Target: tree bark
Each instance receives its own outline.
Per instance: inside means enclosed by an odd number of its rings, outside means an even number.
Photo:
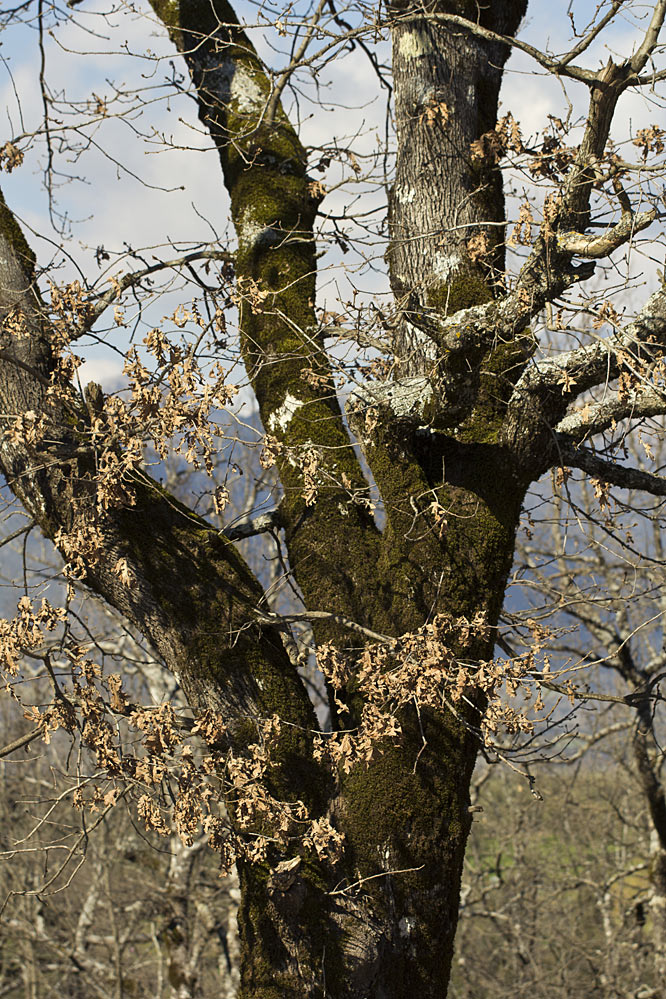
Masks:
[[[468,29],[419,16],[422,6],[396,0],[389,6],[393,16],[392,37],[397,145],[396,177],[389,199],[390,246],[387,257],[392,287],[398,303],[404,304],[404,315],[397,334],[395,352],[401,363],[400,372],[409,375],[433,372],[438,353],[419,329],[418,316],[422,311],[452,316],[458,310],[493,299],[504,287],[504,198],[495,130],[503,66],[509,54],[509,45],[485,40]],[[426,12],[463,15],[498,33],[513,36],[527,8],[527,0],[478,5],[457,0],[427,5]]]
[[[394,343],[400,366],[398,381],[356,393],[347,414],[382,496],[387,521],[383,532],[349,493],[368,488],[337,398],[300,378],[305,363],[326,379],[333,373],[314,314],[316,261],[313,227],[318,205],[307,172],[307,153],[280,105],[271,102],[271,81],[227,0],[150,0],[188,66],[201,116],[217,147],[238,241],[235,263],[240,304],[241,349],[266,431],[275,438],[284,497],[278,516],[285,529],[290,566],[308,608],[347,618],[377,633],[394,637],[418,630],[439,614],[487,621],[466,650],[470,670],[491,657],[524,493],[537,467],[519,415],[540,426],[533,407],[513,392],[529,357],[521,340],[531,313],[508,299],[503,288],[504,203],[493,139],[501,74],[509,47],[474,34],[472,21],[511,36],[526,10],[526,0],[479,5],[461,0],[416,7],[396,2],[391,7],[398,149],[396,182],[390,197],[389,275],[402,319]],[[312,757],[312,735],[318,727],[306,691],[276,629],[256,622],[265,594],[231,543],[141,473],[132,473],[136,502],[111,508],[103,519],[104,548],[88,560],[86,582],[147,637],[179,678],[193,711],[213,710],[226,721],[232,747],[242,752],[254,720],[278,714],[284,723],[270,789],[282,801],[304,800],[312,817],[325,817],[345,835],[344,855],[333,865],[294,845],[295,858],[275,849],[264,864],[240,863],[241,999],[315,997],[398,999],[413,991],[424,999],[444,996],[449,979],[464,849],[470,826],[469,788],[485,701],[473,683],[458,710],[408,707],[400,713],[401,739],[381,746],[370,763],[331,776]],[[33,257],[6,204],[0,202],[0,309],[5,320],[0,347],[0,397],[3,413],[45,413],[48,444],[0,440],[0,466],[10,486],[48,537],[83,526],[95,503],[95,455],[86,435],[86,408],[71,389],[55,397],[47,391],[55,366],[47,312],[36,291]],[[509,336],[497,336],[494,315],[466,326],[461,350],[448,350],[446,321],[467,310],[496,301],[510,327]],[[531,282],[531,301],[546,301],[547,269],[537,251],[521,278]],[[317,641],[350,642],[332,617],[315,627]],[[317,502],[306,499],[305,458],[317,457]],[[397,404],[410,386],[420,377],[423,390],[407,417]],[[470,26],[451,26],[430,17],[440,12],[468,16]],[[113,571],[119,558],[126,559],[135,582],[127,588]],[[293,877],[280,881],[278,864],[297,859]],[[351,690],[346,703],[354,718],[359,693]],[[561,394],[546,415],[561,420]],[[562,288],[576,279],[562,269]],[[576,192],[577,216],[586,209]]]

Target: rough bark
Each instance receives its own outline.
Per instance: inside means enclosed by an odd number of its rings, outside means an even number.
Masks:
[[[382,633],[397,635],[419,627],[441,609],[456,616],[486,610],[491,625],[497,620],[522,496],[509,474],[490,492],[478,461],[492,462],[499,473],[507,457],[479,443],[444,442],[444,450],[408,440],[387,414],[363,445],[386,504],[388,525],[382,536],[362,508],[347,503],[342,474],[357,487],[364,482],[335,398],[306,386],[299,375],[305,359],[325,372],[328,361],[315,337],[313,220],[316,206],[309,193],[304,150],[279,106],[272,122],[259,121],[270,90],[256,54],[226,3],[156,3],[155,8],[188,63],[203,119],[217,144],[238,237],[237,273],[240,292],[256,287],[269,293],[260,306],[249,301],[240,309],[244,357],[266,426],[287,448],[318,447],[326,474],[316,506],[307,510],[302,498],[302,474],[285,460],[280,469],[286,496],[280,514],[286,529],[291,567],[310,607],[341,613]],[[481,701],[461,719],[447,712],[405,712],[401,745],[380,752],[369,768],[359,767],[341,779],[335,799],[325,805],[326,784],[313,768],[304,736],[292,735],[283,748],[285,765],[276,777],[276,793],[300,797],[331,816],[347,837],[345,858],[333,871],[309,861],[286,892],[274,888],[264,866],[241,864],[242,996],[322,995],[396,997],[416,987],[423,996],[440,996],[446,991],[456,925],[460,874],[470,820],[468,791],[477,743],[468,723],[477,723]],[[169,666],[178,672],[192,708],[213,708],[229,718],[243,719],[276,711],[300,730],[314,727],[303,692],[276,633],[269,628],[245,627],[262,593],[230,545],[142,477],[136,482],[138,505],[109,514],[107,552],[89,569],[88,582],[151,639]],[[58,445],[73,452],[70,475],[59,461],[51,470],[32,474],[30,454],[4,451],[1,459],[9,482],[48,535],[84,516],[92,462],[81,450],[74,426]],[[9,237],[3,245],[3,261],[17,273],[3,279],[4,290],[15,288],[43,356],[21,356],[22,340],[1,345],[18,363],[3,364],[4,399],[16,400],[16,410],[49,407],[44,395],[50,360],[43,307],[32,289],[29,253],[5,208]],[[120,555],[127,558],[138,583],[129,591],[113,576],[112,565]],[[442,533],[430,509],[432,488],[452,516],[449,531]],[[488,656],[493,643],[477,640],[473,655]],[[70,426],[63,412],[52,412],[52,425]],[[361,882],[362,888],[331,894],[336,886]],[[240,636],[225,649],[220,634]],[[462,296],[458,305],[474,304],[479,298]]]
[[[392,637],[420,628],[440,612],[471,619],[482,611],[490,628],[467,649],[472,665],[491,656],[525,488],[553,456],[552,430],[564,417],[569,398],[525,372],[531,346],[525,329],[542,304],[592,271],[570,265],[574,250],[537,243],[512,295],[502,288],[504,204],[491,138],[507,44],[474,32],[474,23],[511,36],[525,11],[526,1],[391,6],[398,143],[397,177],[390,201],[389,276],[403,319],[395,344],[401,364],[399,381],[360,390],[350,400],[348,417],[385,503],[386,526],[382,533],[350,493],[367,487],[334,392],[314,387],[300,377],[305,363],[325,379],[332,373],[314,313],[316,260],[313,227],[317,206],[306,170],[307,154],[281,106],[272,100],[270,80],[227,0],[150,0],[188,66],[201,118],[217,146],[237,236],[236,268],[243,358],[268,432],[283,449],[278,466],[285,496],[278,517],[285,531],[291,569],[309,609],[332,614],[316,626],[317,638],[344,641],[337,616]],[[333,781],[312,761],[311,733],[317,726],[306,692],[275,628],[256,622],[264,594],[231,543],[141,474],[135,476],[136,505],[113,508],[104,521],[106,547],[88,567],[87,582],[150,640],[180,680],[193,710],[216,710],[230,726],[230,740],[241,748],[252,719],[277,714],[286,722],[270,790],[285,800],[303,799],[313,815],[326,816],[345,834],[345,856],[332,868],[301,849],[293,879],[279,880],[279,851],[266,864],[239,864],[243,999],[314,997],[397,999],[413,991],[425,999],[444,996],[448,984],[465,844],[470,825],[469,792],[484,696],[473,689],[460,712],[404,709],[401,740]],[[46,412],[51,443],[35,447],[0,441],[0,466],[10,486],[49,538],[84,521],[93,499],[95,456],[85,436],[86,409],[73,391],[58,399],[46,394],[53,366],[47,314],[34,285],[34,258],[4,201],[0,205],[0,310],[5,321],[0,348],[0,399],[4,413]],[[595,90],[585,155],[603,149],[614,104],[629,76],[610,71]],[[591,185],[581,158],[561,217],[584,229]],[[319,463],[317,500],[305,501],[303,459],[314,450]],[[136,583],[128,589],[112,571],[118,557],[126,558]],[[446,25],[429,17],[438,11],[470,17],[469,24]],[[468,240],[481,235],[488,247],[478,258]],[[17,306],[21,310],[22,336],[9,322]]]
[[[270,82],[249,38],[238,24],[234,11],[222,0],[181,3],[153,0],[153,9],[162,18],[186,62],[195,87],[200,117],[218,149],[238,242],[235,265],[241,297],[240,318],[242,352],[266,430],[291,452],[278,462],[285,495],[279,514],[287,535],[291,568],[309,605],[341,613],[365,625],[378,618],[369,570],[378,557],[379,536],[371,516],[359,505],[349,503],[340,479],[345,475],[352,489],[365,489],[366,483],[350,444],[334,392],[314,389],[301,377],[304,366],[315,368],[322,379],[333,374],[319,335],[314,308],[316,267],[313,226],[317,205],[306,170],[307,153],[279,103],[271,121],[265,113],[271,93]],[[308,508],[303,498],[303,474],[293,459],[316,448],[323,485],[316,506]],[[253,298],[254,288],[264,297],[259,305]],[[320,634],[331,638],[331,628],[321,627]]]
[[[391,4],[397,150],[396,175],[389,202],[390,247],[387,255],[393,292],[406,309],[396,340],[396,354],[401,360],[401,373],[408,375],[432,371],[437,353],[418,328],[418,313],[434,311],[445,316],[491,299],[502,290],[504,270],[504,197],[497,148],[493,143],[502,70],[510,51],[506,44],[486,41],[465,28],[418,17],[419,8],[401,0]],[[513,0],[509,3],[491,3],[479,8],[480,24],[501,34],[513,35],[526,9],[527,0]],[[426,6],[427,12],[460,14],[477,21],[477,5],[451,0]]]

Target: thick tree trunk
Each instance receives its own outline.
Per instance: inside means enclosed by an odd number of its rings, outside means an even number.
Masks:
[[[400,999],[411,992],[432,999],[447,992],[463,856],[470,824],[469,789],[485,702],[478,669],[491,656],[524,492],[531,479],[561,459],[556,431],[573,398],[619,373],[619,349],[611,339],[572,351],[564,363],[543,362],[528,369],[529,324],[546,303],[592,273],[593,265],[572,266],[590,204],[617,99],[646,66],[664,19],[663,5],[632,60],[581,76],[592,89],[588,119],[553,218],[539,236],[510,292],[503,288],[504,213],[496,122],[501,71],[527,0],[435,0],[422,4],[392,0],[388,14],[393,43],[397,148],[396,183],[390,196],[388,265],[399,317],[394,347],[400,367],[395,381],[366,383],[352,394],[345,424],[314,309],[316,187],[307,176],[307,153],[274,94],[272,81],[227,0],[150,0],[188,66],[201,116],[218,149],[239,246],[235,258],[243,359],[277,460],[284,496],[279,512],[294,577],[309,610],[332,615],[314,634],[350,656],[348,686],[339,695],[349,728],[379,703],[363,684],[363,669],[374,661],[377,687],[395,672],[381,658],[397,635],[420,641],[427,626],[440,652],[445,622],[473,622],[471,640],[446,661],[418,645],[398,665],[412,667],[396,709],[399,739],[378,741],[369,764],[346,758],[340,772],[328,770],[313,753],[317,725],[307,693],[277,629],[263,624],[266,595],[230,542],[127,462],[133,500],[98,503],[92,414],[57,372],[57,331],[36,290],[34,258],[10,211],[0,197],[0,421],[0,470],[28,512],[68,558],[72,536],[86,538],[93,520],[97,539],[74,549],[88,584],[148,638],[180,681],[194,712],[213,712],[226,726],[228,749],[241,756],[256,734],[258,720],[278,716],[283,724],[267,770],[270,794],[284,804],[304,801],[311,819],[326,820],[343,836],[342,857],[327,863],[297,835],[285,841],[268,828],[266,861],[239,861],[242,999],[314,997]],[[634,744],[660,841],[654,899],[662,899],[666,810],[644,715]],[[625,335],[631,350],[664,342],[664,304],[660,291]],[[368,487],[352,444],[359,442],[385,506],[382,532],[357,497]],[[354,631],[384,636],[380,644],[352,657],[344,618]],[[431,666],[438,698],[420,700],[420,681]],[[183,951],[174,953],[175,976],[194,989]],[[302,379],[303,367],[315,369],[317,385]],[[603,237],[618,249],[617,226]],[[45,433],[34,433],[38,415],[46,420]],[[115,571],[122,559],[132,584]],[[338,733],[319,734],[324,748]],[[457,682],[465,696],[448,697]]]
[[[456,433],[416,433],[380,401],[373,421],[362,398],[349,412],[385,505],[387,526],[381,534],[363,507],[349,501],[350,491],[365,485],[337,400],[301,380],[304,362],[326,375],[331,367],[316,334],[313,225],[316,209],[306,171],[306,154],[280,106],[266,116],[271,86],[254,49],[225,0],[150,0],[188,64],[203,119],[218,147],[238,238],[237,270],[243,355],[267,429],[284,449],[279,467],[285,494],[281,510],[292,570],[309,608],[336,612],[387,636],[414,632],[439,614],[472,619],[481,611],[489,628],[465,650],[471,667],[491,656],[526,481],[498,439],[516,360],[511,343],[489,352],[484,377],[475,354],[449,373],[467,401],[454,412],[436,411],[432,419]],[[307,850],[292,858],[276,850],[267,864],[239,863],[243,999],[332,996],[338,999],[400,999],[412,991],[424,999],[442,999],[449,980],[464,850],[470,824],[469,791],[484,700],[473,684],[457,709],[406,707],[399,718],[403,733],[397,745],[381,745],[372,760],[330,779],[312,762],[310,733],[316,726],[305,692],[276,632],[252,622],[262,591],[232,547],[143,476],[136,476],[137,505],[108,512],[105,550],[89,568],[87,581],[146,635],[179,677],[193,709],[215,710],[231,725],[230,737],[241,745],[250,718],[279,714],[286,723],[270,790],[285,800],[303,799],[314,816],[326,817],[345,835],[345,854],[334,866],[320,862]],[[462,29],[432,24],[396,6],[393,12],[399,174],[391,201],[390,277],[399,303],[443,316],[493,297],[501,283],[503,201],[494,161],[472,156],[469,145],[494,126],[504,45],[490,44]],[[4,444],[0,459],[10,485],[50,538],[64,525],[70,531],[87,516],[94,462],[76,435],[76,398],[67,414],[44,394],[52,363],[43,308],[34,291],[31,255],[5,206],[0,273],[5,310],[19,303],[31,327],[30,350],[6,328],[0,392],[5,409],[45,411],[62,431],[58,465],[36,472],[28,448]],[[407,374],[431,373],[442,361],[407,318],[397,344]],[[485,7],[483,15],[496,30],[514,31],[526,4],[518,0]],[[316,504],[305,502],[303,456],[317,454],[319,487]],[[119,556],[128,559],[137,584],[123,587],[112,569]],[[489,242],[482,260],[471,259],[468,240],[479,233]],[[281,878],[278,862],[299,859],[290,878]],[[326,625],[316,637],[341,640],[340,628]],[[440,5],[464,15],[467,5]]]
[[[400,747],[383,750],[367,769],[359,766],[343,779],[330,811],[348,842],[345,857],[317,891],[299,878],[288,891],[266,894],[261,874],[245,864],[240,868],[243,893],[239,922],[244,949],[243,996],[319,994],[325,987],[334,995],[393,997],[415,988],[424,996],[441,996],[446,991],[457,918],[459,882],[465,843],[470,824],[468,790],[477,744],[468,724],[479,722],[478,711],[470,709],[468,718],[411,712],[401,718],[404,734]],[[362,481],[336,402],[305,386],[299,374],[304,361],[326,374],[329,363],[312,332],[314,289],[313,205],[305,172],[305,153],[279,107],[271,123],[262,114],[271,91],[260,63],[226,3],[211,4],[207,18],[195,4],[169,6],[169,30],[185,56],[199,95],[201,116],[217,143],[238,236],[237,272],[240,287],[251,278],[269,297],[241,308],[244,354],[267,429],[292,451],[306,444],[319,447],[323,464],[335,456],[329,482]],[[286,495],[282,507],[291,566],[309,607],[332,609],[381,632],[397,635],[418,628],[435,612],[472,616],[481,609],[494,626],[502,601],[522,494],[504,454],[448,442],[446,487],[441,485],[442,453],[429,454],[431,466],[439,463],[437,500],[450,511],[450,529],[443,535],[429,511],[433,482],[388,412],[381,413],[375,437],[361,442],[386,505],[388,525],[381,538],[362,509],[341,506],[344,490],[326,484],[312,510],[302,501],[302,478],[289,459],[280,468]],[[412,30],[435,34],[434,48],[416,63],[429,66],[438,81],[433,91],[452,108],[454,141],[434,188],[433,176],[399,155],[399,187],[409,176],[414,196],[393,207],[391,223],[408,237],[395,241],[391,269],[395,290],[423,291],[416,274],[438,275],[438,309],[450,312],[488,296],[501,264],[498,230],[489,227],[493,265],[474,270],[473,292],[454,288],[455,302],[448,293],[454,273],[471,271],[460,239],[447,233],[463,188],[470,205],[463,220],[503,221],[500,176],[470,162],[469,143],[494,125],[500,67],[507,54],[504,46],[487,46],[465,34],[465,53],[454,63],[453,51],[461,42],[445,29],[423,25]],[[418,141],[400,127],[412,114],[414,61],[398,56],[396,66],[400,147],[425,158],[434,127],[417,119]],[[438,237],[420,243],[410,238],[415,226],[432,226],[436,211]],[[474,650],[480,659],[493,653],[487,639]],[[326,893],[345,883],[358,886],[331,896]],[[453,78],[459,64],[465,84]],[[214,14],[230,28],[218,29]],[[434,205],[443,196],[445,211]]]

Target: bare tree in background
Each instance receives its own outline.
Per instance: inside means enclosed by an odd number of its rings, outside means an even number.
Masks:
[[[629,316],[613,266],[628,248],[656,255],[664,142],[659,126],[646,127],[618,148],[610,130],[627,91],[644,91],[657,105],[666,74],[658,65],[666,3],[603,2],[563,56],[538,50],[516,37],[527,0],[307,7],[250,9],[242,21],[224,0],[152,0],[144,15],[166,30],[190,77],[174,76],[171,95],[186,87],[219,154],[236,239],[114,272],[104,290],[83,275],[63,287],[48,281],[9,205],[0,201],[0,394],[3,425],[0,466],[10,490],[64,558],[69,591],[61,606],[24,596],[0,634],[9,689],[20,699],[22,658],[31,654],[53,686],[53,704],[30,704],[26,715],[45,738],[58,726],[91,749],[103,774],[90,801],[111,805],[127,786],[147,826],[166,833],[168,811],[186,844],[204,831],[240,876],[241,996],[442,996],[449,979],[464,851],[471,820],[469,788],[479,743],[529,723],[501,694],[544,682],[537,657],[493,658],[498,625],[525,493],[549,468],[582,468],[604,499],[609,484],[661,498],[666,488],[648,453],[639,467],[622,462],[622,447],[641,422],[665,414],[662,349],[666,341],[666,293],[661,285]],[[321,73],[333,54],[346,52],[370,62],[392,91],[395,145],[384,247],[393,300],[385,309],[317,310],[318,219],[325,215],[325,185],[308,172],[341,158],[363,174],[353,148],[305,149],[298,132],[298,99],[288,115],[282,102],[304,72]],[[67,617],[78,585],[92,589],[145,638],[182,687],[190,712],[132,704],[121,675],[103,674]],[[277,468],[281,490],[277,508],[223,531],[215,519],[227,502],[228,486],[214,477],[214,459],[231,434],[221,417],[237,390],[228,373],[236,350],[264,425],[262,464]],[[96,384],[78,391],[71,346],[90,337],[124,330],[133,297],[145,304],[154,292],[149,281],[167,270],[183,271],[192,281],[169,320],[152,326],[126,356],[127,393],[104,395]],[[532,140],[520,132],[520,110],[497,112],[503,68],[514,47],[567,86],[585,89],[588,105],[579,129],[565,111]],[[40,136],[47,146],[47,185],[54,196],[59,154],[86,133],[59,115],[44,72],[45,43],[69,12],[28,1],[1,15],[4,24],[32,18],[38,33],[45,118],[39,134],[18,132],[1,148],[4,167],[17,170]],[[268,547],[303,609],[285,615],[238,552],[238,537],[281,530],[284,553]],[[184,504],[148,474],[146,444],[164,461],[174,447],[210,481],[208,508],[197,494]],[[330,727],[320,726],[301,670],[305,654],[292,627],[309,622],[330,702]],[[633,48],[593,69],[591,49],[621,16],[633,32]],[[502,165],[527,188],[507,229]],[[254,19],[275,46],[275,67],[263,61],[251,39]],[[86,112],[102,125],[114,108],[99,97]],[[169,767],[178,775],[172,809],[161,788]],[[142,734],[141,748],[126,752],[125,724]],[[381,64],[381,43],[391,36],[391,80]],[[372,516],[371,483],[382,499],[383,527]],[[327,232],[345,250],[350,239],[331,220]],[[360,345],[341,362],[340,343]]]
[[[664,541],[660,504],[645,505],[639,492],[608,490],[598,502],[602,485],[568,475],[564,476],[550,505],[540,504],[526,536],[523,532],[518,540],[518,562],[530,566],[529,576],[515,581],[529,592],[528,611],[505,614],[510,640],[520,645],[530,640],[524,617],[536,618],[542,626],[562,629],[551,646],[560,656],[587,666],[584,685],[576,695],[594,710],[594,726],[559,734],[557,757],[572,764],[609,739],[623,760],[624,780],[634,781],[633,800],[640,800],[648,831],[641,846],[633,848],[630,860],[646,873],[646,889],[638,899],[651,943],[650,955],[657,984],[665,978],[666,927],[663,920],[666,909],[666,814],[664,780],[664,728],[662,684],[665,676],[664,641]],[[645,423],[630,452],[635,460],[639,452],[648,453],[659,467],[663,467],[663,443],[656,427]],[[627,963],[621,947],[615,938],[607,953],[615,955],[618,969]],[[602,893],[601,906],[612,906],[616,902],[610,889]],[[550,685],[551,695],[566,692],[556,681]],[[607,912],[605,922],[607,936],[614,921]],[[584,530],[572,530],[574,521],[584,524]],[[609,818],[624,811],[611,806]],[[630,824],[629,814],[625,811],[623,822]]]

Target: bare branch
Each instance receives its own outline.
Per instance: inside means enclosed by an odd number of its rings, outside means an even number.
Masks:
[[[615,16],[623,5],[625,4],[626,0],[614,0],[610,9],[590,31],[569,52],[558,61],[559,73],[562,76],[563,68],[585,51],[605,27]]]
[[[197,250],[176,258],[165,261],[159,261],[145,268],[125,274],[117,279],[113,279],[112,287],[102,294],[93,296],[85,327],[82,332],[91,327],[103,313],[113,302],[118,300],[124,291],[131,287],[136,287],[147,277],[162,270],[176,268],[201,260],[218,260],[228,263],[234,263],[234,254],[227,251],[217,250]]]
[[[249,517],[241,519],[237,522],[225,528],[221,533],[230,541],[235,541],[258,535],[279,528],[280,526],[279,512],[276,509],[253,518]]]
[[[666,0],[659,0],[655,5],[650,24],[647,30],[643,41],[641,45],[634,54],[629,61],[632,69],[637,76],[645,66],[657,44],[660,32],[663,25],[666,14]]]
[[[618,354],[623,353],[638,359],[643,354],[642,362],[652,359],[653,348],[666,345],[666,291],[662,288],[650,297],[634,321],[612,340],[600,338],[593,343],[564,353],[550,360],[537,362],[526,370],[516,387],[513,399],[518,400],[527,393],[542,394],[565,384],[569,384],[568,395],[572,398],[597,385],[611,380],[617,376],[619,369]]]
[[[18,749],[31,743],[43,735],[43,729],[37,728],[28,733],[27,733],[1,748],[0,749],[0,758],[9,755]]]
[[[574,446],[567,440],[558,437],[559,460],[561,465],[579,468],[592,476],[619,487],[644,491],[656,496],[666,496],[666,478],[659,476],[634,468],[629,468],[601,458],[589,449]]]
[[[275,613],[258,612],[259,619],[263,622],[273,624],[281,631],[290,623],[297,622],[327,621],[377,642],[384,643],[393,643],[396,638],[375,632],[336,613],[323,611],[306,611],[282,615]]]
[[[621,393],[616,391],[605,393],[603,401],[593,404],[589,404],[568,414],[557,424],[556,431],[569,437],[580,444],[584,439],[604,431],[615,424],[627,419],[637,420],[666,414],[666,392],[651,386],[647,386],[635,391]]]
[[[275,84],[267,105],[264,120],[268,125],[274,120],[276,108],[293,72],[300,66],[311,41],[318,23],[328,0],[319,0],[319,3],[306,30],[305,35],[289,66],[284,70]]]

